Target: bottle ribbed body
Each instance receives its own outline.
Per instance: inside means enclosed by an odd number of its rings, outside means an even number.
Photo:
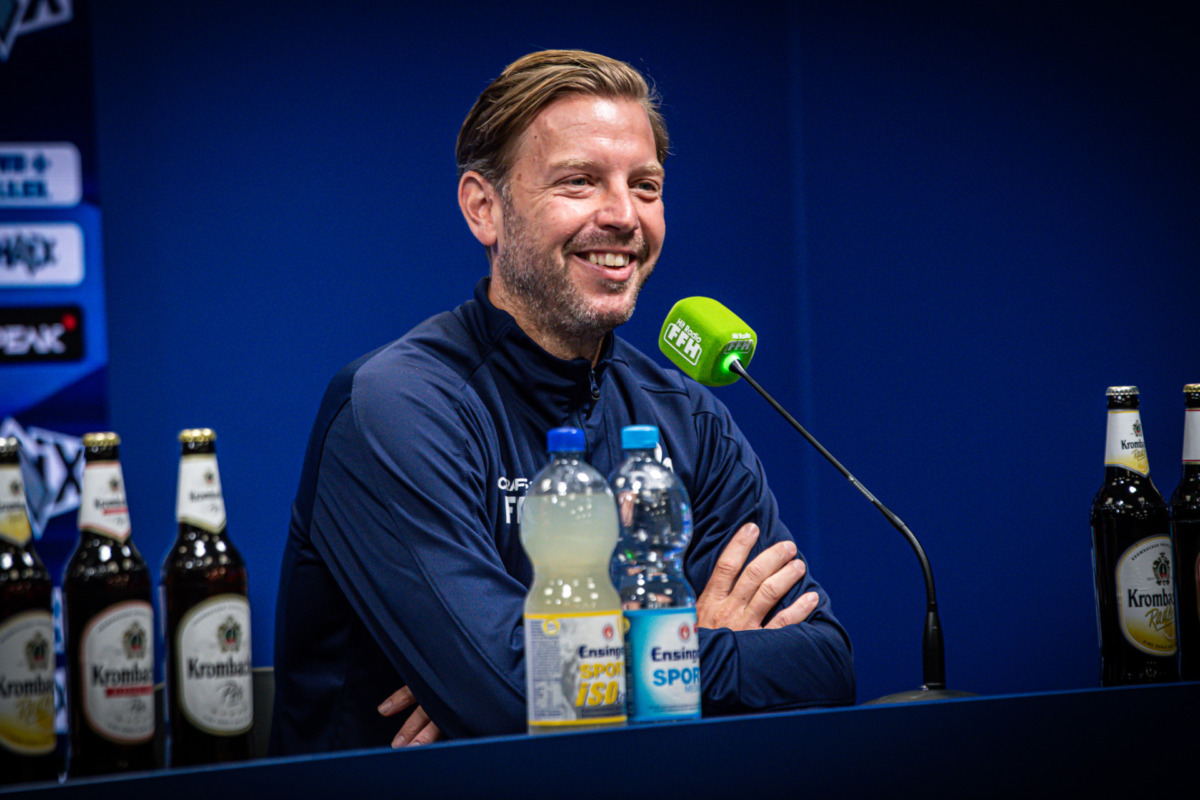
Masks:
[[[520,540],[533,566],[534,578],[524,606],[524,626],[528,732],[536,734],[620,726],[626,723],[624,687],[624,646],[619,598],[609,578],[609,563],[617,538],[616,506],[604,478],[583,460],[583,432],[565,427],[549,432],[550,463],[533,478],[520,515]]]
[[[662,722],[699,717],[701,704],[699,653],[694,593],[683,570],[683,557],[692,534],[692,515],[687,492],[673,471],[656,457],[660,434],[655,426],[635,425],[621,431],[625,457],[609,480],[618,506],[620,537],[611,567],[627,623],[626,634],[627,706],[631,723]]]
[[[1170,542],[1170,522],[1168,508],[1152,481],[1141,423],[1136,387],[1111,387],[1108,391],[1108,415],[1104,483],[1092,502],[1091,521],[1095,587],[1101,658],[1101,685],[1107,686],[1177,680],[1173,555]]]

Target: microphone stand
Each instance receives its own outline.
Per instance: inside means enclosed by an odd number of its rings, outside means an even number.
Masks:
[[[727,368],[743,378],[857,489],[861,492],[908,541],[920,562],[926,589],[926,613],[923,638],[923,684],[920,689],[901,692],[870,701],[866,704],[876,704],[925,701],[972,696],[971,693],[946,689],[943,633],[937,607],[932,569],[923,549],[916,537],[902,521],[867,490],[864,486],[746,371],[739,359],[731,358]]]

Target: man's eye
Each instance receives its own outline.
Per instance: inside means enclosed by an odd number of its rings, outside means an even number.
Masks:
[[[578,176],[579,177],[574,177],[567,180],[567,184],[574,186],[584,186],[588,185],[589,181],[586,177]]]

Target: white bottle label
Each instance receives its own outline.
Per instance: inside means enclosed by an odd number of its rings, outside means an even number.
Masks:
[[[178,522],[185,522],[215,533],[226,527],[226,516],[215,454],[184,455],[180,462],[176,514]]]
[[[1185,418],[1183,452],[1182,459],[1184,463],[1200,463],[1200,409],[1186,409]]]
[[[1116,409],[1108,411],[1105,466],[1117,466],[1136,472],[1144,476],[1149,475],[1149,468],[1139,411],[1135,409]]]
[[[629,625],[626,633],[629,679],[629,718],[634,722],[697,718],[701,715],[701,702],[698,636],[696,630],[696,611],[694,607],[623,611]]]
[[[625,703],[624,651],[620,611],[572,614],[526,614],[524,618],[526,654],[527,716],[530,727],[560,727],[620,723],[626,720]]]
[[[155,725],[153,686],[153,616],[150,604],[142,601],[127,601],[111,606],[92,618],[83,632],[81,643],[81,674],[74,679],[83,681],[82,702],[85,719],[98,734],[117,742],[136,743],[147,741],[154,735]]]
[[[83,472],[82,498],[79,509],[78,525],[80,529],[99,533],[123,542],[129,537],[131,530],[121,466],[117,461],[102,461],[85,465]]]
[[[31,530],[26,508],[23,480],[19,465],[7,464],[0,467],[0,537],[18,545],[24,545],[31,538]]]
[[[48,611],[30,611],[16,614],[0,624],[0,744],[9,750],[24,755],[43,755],[54,751],[56,745],[55,726],[55,668],[53,619]]]
[[[1174,596],[1171,545],[1169,537],[1164,535],[1146,538],[1133,545],[1119,559],[1116,569],[1116,586],[1122,633],[1128,642],[1142,652],[1158,656],[1170,656],[1176,653]]]
[[[246,596],[227,594],[210,598],[196,605],[183,616],[176,633],[178,660],[174,670],[180,708],[189,721],[201,730],[218,735],[236,735],[249,730],[253,721],[250,621],[250,609]]]

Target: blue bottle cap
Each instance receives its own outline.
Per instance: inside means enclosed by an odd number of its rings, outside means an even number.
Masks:
[[[584,452],[586,448],[586,439],[583,431],[577,428],[569,427],[552,428],[547,435],[547,453],[570,452]]]
[[[621,435],[622,449],[628,450],[654,449],[659,441],[659,432],[657,426],[645,425],[631,425],[623,428]]]

